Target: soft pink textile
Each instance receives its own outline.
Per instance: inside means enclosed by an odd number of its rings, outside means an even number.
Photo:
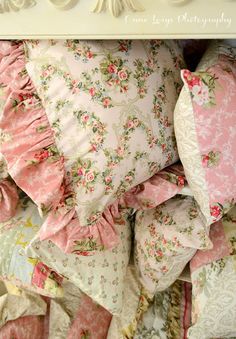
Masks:
[[[40,231],[40,240],[50,239],[64,251],[70,253],[76,244],[76,253],[82,255],[92,255],[98,250],[112,248],[117,244],[118,238],[114,228],[114,223],[122,223],[120,212],[120,207],[129,207],[141,209],[153,208],[179,192],[184,185],[184,178],[180,175],[173,174],[177,181],[172,182],[173,176],[164,171],[129,192],[122,198],[106,208],[97,222],[90,226],[81,226],[80,222],[74,208],[69,203],[73,198],[73,192],[66,179],[63,158],[59,153],[56,146],[53,132],[49,124],[46,114],[38,97],[35,89],[25,69],[26,60],[22,43],[16,42],[2,41],[0,45],[0,82],[4,87],[5,99],[6,101],[0,121],[0,127],[5,138],[1,146],[1,151],[7,161],[9,172],[19,187],[26,192],[47,216],[46,220]],[[84,249],[89,242],[93,244],[89,250],[85,252]]]
[[[67,339],[85,339],[89,338],[94,339],[106,339],[110,323],[112,317],[110,313],[102,307],[95,303],[94,303],[92,299],[85,295],[83,295],[81,302],[82,307],[79,309],[75,319],[70,329],[68,334]]]
[[[228,209],[236,200],[236,135],[235,131],[236,121],[236,60],[225,55],[219,55],[218,63],[210,67],[204,72],[200,72],[192,73],[187,70],[182,70],[182,76],[185,83],[188,87],[192,100],[194,118],[199,150],[201,155],[203,168],[209,197],[210,211],[212,222],[219,220]]]
[[[210,233],[210,238],[213,244],[213,248],[209,250],[203,251],[198,250],[197,252],[190,262],[190,265],[191,273],[200,267],[217,260],[221,259],[226,256],[230,255],[230,249],[228,245],[228,242],[226,238],[224,229],[223,225],[221,221],[217,222],[211,226]]]
[[[10,321],[0,329],[0,339],[47,339],[48,335],[45,335],[45,323],[44,325],[45,317],[43,316],[25,316],[27,317],[22,317],[15,320]]]
[[[0,181],[0,222],[4,222],[11,218],[15,215],[17,205],[19,200],[16,186],[12,183],[11,183],[6,179],[4,179]]]
[[[8,164],[9,172],[16,182],[31,198],[48,215],[40,233],[41,239],[51,239],[65,251],[70,252],[76,241],[94,239],[98,245],[109,248],[115,245],[118,239],[113,227],[118,211],[118,201],[108,207],[104,212],[97,224],[89,227],[81,227],[75,211],[69,207],[66,203],[73,195],[65,180],[64,158],[57,154],[53,133],[50,127],[44,110],[38,97],[35,89],[25,69],[26,60],[22,43],[17,43],[6,41],[0,43],[0,82],[5,86],[5,104],[0,122],[0,127],[7,137],[1,146],[1,151]]]
[[[164,170],[161,171],[143,183],[137,186],[133,189],[126,193],[124,197],[125,205],[134,209],[141,210],[152,209],[175,196],[176,194],[180,193],[184,186],[185,182],[185,177],[182,165],[179,164],[170,166]]]

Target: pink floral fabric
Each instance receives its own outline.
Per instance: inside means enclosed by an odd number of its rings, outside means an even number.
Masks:
[[[81,239],[81,251],[77,251],[77,254],[83,254],[85,244],[92,241],[94,245],[90,250],[90,254],[106,245],[107,249],[117,244],[118,238],[113,227],[115,218],[119,217],[117,202],[105,209],[103,215],[95,226],[85,228],[81,227],[75,209],[69,206],[72,200],[70,188],[65,180],[64,159],[59,153],[54,143],[54,137],[46,115],[32,83],[25,69],[26,60],[22,43],[7,42],[0,43],[0,83],[4,91],[4,97],[5,103],[0,121],[1,141],[1,151],[5,157],[8,164],[9,172],[16,182],[37,204],[43,213],[49,212],[41,231],[41,238],[44,239],[50,236],[66,252],[71,252],[77,241]],[[8,123],[14,119],[14,125]],[[17,110],[17,119],[14,118]],[[58,237],[54,236],[58,232]],[[60,233],[58,231],[65,229]]]
[[[208,236],[208,231],[203,222],[201,213],[193,197],[177,195],[163,204],[152,209],[136,212],[135,229],[135,261],[142,283],[148,291],[152,293],[156,291],[162,291],[171,285],[178,277],[186,265],[195,254],[198,249],[208,249],[213,246]]]
[[[43,316],[24,316],[26,317],[17,318],[19,319],[9,321],[9,322],[0,329],[0,339],[35,339],[46,339],[48,338],[47,331],[45,324],[45,317]]]
[[[185,176],[182,165],[180,164],[176,164],[166,168],[166,169],[161,171],[149,179],[128,192],[124,196],[124,205],[135,209],[140,210],[152,209],[175,196],[176,194],[180,193],[186,183]]]
[[[198,147],[201,157],[204,178],[208,192],[209,207],[208,208],[209,212],[206,216],[208,223],[212,223],[220,219],[229,209],[235,201],[236,197],[236,174],[235,170],[236,162],[236,133],[233,131],[236,124],[236,112],[235,108],[236,104],[236,50],[234,50],[234,56],[230,55],[231,48],[225,48],[224,54],[216,49],[217,59],[216,63],[204,70],[193,72],[186,70],[182,70],[182,77],[186,87],[190,93],[193,110],[195,127],[198,144],[194,147]],[[196,173],[188,173],[187,180],[189,176],[194,177]],[[196,153],[192,143],[193,150],[191,149],[192,154]],[[193,180],[197,181],[197,176]]]
[[[12,217],[13,217],[16,211],[17,205],[19,200],[16,186],[8,180],[6,179],[2,179],[4,180],[0,180],[0,222],[4,222],[8,220]]]
[[[212,242],[213,246],[213,248],[208,250],[202,251],[198,251],[192,259],[190,263],[191,272],[193,272],[194,271],[200,267],[212,262],[220,259],[224,257],[225,256],[230,255],[230,248],[228,242],[226,238],[222,221],[217,221],[219,222],[214,223],[211,227],[209,236]]]
[[[72,339],[76,338],[81,339],[106,339],[108,331],[112,316],[109,312],[102,307],[97,304],[90,298],[84,294],[81,300],[81,306],[77,313],[75,320],[74,320],[70,329],[68,333],[67,339]]]
[[[116,50],[111,60],[107,57],[106,48],[96,43],[92,46],[87,42],[68,41],[62,42],[55,41],[48,44],[48,53],[52,52],[53,58],[61,54],[65,56],[72,73],[65,72],[55,64],[52,58],[48,55],[48,63],[43,65],[39,73],[32,71],[32,62],[28,64],[27,69],[33,77],[39,94],[43,100],[44,109],[33,84],[25,68],[26,59],[22,42],[2,42],[0,48],[0,81],[3,111],[0,121],[1,137],[1,150],[8,164],[9,172],[15,181],[37,204],[42,214],[48,215],[40,231],[41,240],[50,239],[66,252],[75,252],[82,255],[114,247],[119,240],[113,226],[116,220],[120,218],[119,206],[123,199],[123,194],[136,185],[150,177],[159,170],[175,161],[178,157],[173,132],[172,116],[174,101],[180,88],[180,80],[178,70],[182,61],[180,50],[174,42],[169,44],[157,41],[136,44],[129,41],[117,42]],[[130,107],[130,103],[124,101],[128,94],[140,108],[133,107],[131,113],[124,119],[122,114],[113,114],[114,122],[122,131],[121,136],[115,139],[114,126],[104,119],[106,111],[120,109],[113,92],[117,91],[117,99],[121,100],[124,107]],[[90,112],[90,106],[79,111],[76,107],[66,115],[62,112],[66,106],[76,105],[81,96],[91,99],[100,115]],[[148,124],[140,113],[147,97],[149,85],[153,96],[153,104],[149,99],[152,122]],[[43,94],[48,90],[51,96],[51,82],[57,84],[63,82],[63,91],[57,91],[61,98],[53,96],[51,104]],[[83,70],[84,62],[91,68],[92,79],[85,71],[81,74],[83,85],[71,76],[79,69]],[[25,43],[29,53],[37,55],[44,42]],[[138,133],[146,145],[146,152],[140,152],[134,136]],[[164,65],[168,58],[168,67],[173,70],[168,73],[174,80],[171,86],[164,81],[167,77]],[[163,63],[161,71],[155,67],[154,59],[162,55]],[[82,157],[72,153],[85,147],[89,157]],[[73,138],[69,132],[67,116],[70,121],[70,130],[83,139]],[[172,93],[171,100],[167,99],[165,93],[167,89]],[[141,53],[140,59],[136,61],[135,49]],[[36,73],[40,75],[40,86],[36,80]],[[133,63],[125,59],[128,54]],[[155,75],[157,71],[159,79],[157,84]],[[48,104],[54,107],[48,111]],[[101,53],[93,52],[101,48]],[[15,121],[13,126],[8,121]],[[146,57],[146,46],[149,51]],[[84,141],[88,139],[89,145]]]

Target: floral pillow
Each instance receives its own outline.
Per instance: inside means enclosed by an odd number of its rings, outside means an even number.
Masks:
[[[170,286],[179,276],[188,262],[194,255],[197,249],[206,249],[211,248],[212,244],[208,236],[208,229],[205,228],[202,216],[193,197],[189,196],[182,196],[178,195],[157,207],[146,211],[138,211],[136,215],[135,230],[135,260],[137,269],[139,272],[141,280],[146,289],[152,293],[164,290]]]
[[[46,266],[41,260],[31,258],[24,254],[24,250],[31,240],[35,235],[38,228],[42,221],[37,212],[37,208],[26,198],[22,198],[19,203],[17,211],[15,216],[9,220],[0,224],[0,279],[4,281],[13,283],[17,286],[25,288],[47,296],[55,297],[56,296],[61,297],[63,290],[61,286],[62,278],[57,274]]]
[[[200,207],[205,217],[206,223],[209,225],[218,220],[232,207],[236,197],[236,174],[235,170],[236,162],[236,134],[234,130],[236,122],[236,48],[231,47],[215,43],[206,54],[196,72],[191,72],[187,70],[182,71],[182,78],[185,83],[177,103],[175,111],[175,130],[178,148],[181,160],[185,170],[186,177],[194,196]]]
[[[189,338],[199,339],[236,337],[236,301],[235,297],[236,275],[236,206],[224,216],[222,220],[212,225],[210,235],[214,245],[213,249],[205,252],[199,251],[197,253],[191,261],[192,299],[193,304],[192,313],[192,319],[193,325],[189,330]]]
[[[111,314],[120,314],[122,307],[122,296],[124,289],[124,281],[129,260],[131,247],[131,230],[128,209],[124,213],[124,225],[116,224],[115,228],[119,238],[118,245],[112,249],[101,252],[96,252],[92,257],[84,246],[82,256],[78,256],[76,253],[70,254],[66,254],[62,251],[50,240],[40,241],[37,235],[31,242],[27,248],[27,253],[30,257],[39,258],[47,265],[58,273],[66,278],[94,300],[108,310]],[[87,246],[88,250],[92,245],[88,242]]]
[[[130,264],[128,267],[124,285],[125,285],[123,297],[123,306],[121,311],[119,315],[113,317],[109,329],[107,339],[120,339],[122,338],[133,339],[135,333],[137,329],[138,323],[141,318],[143,314],[147,309],[153,298],[153,295],[147,292],[142,286],[139,281],[137,273],[133,264]]]
[[[173,125],[173,111],[181,87],[180,70],[183,65],[182,51],[175,41],[154,40],[140,41],[113,41],[45,40],[43,41],[25,41],[24,46],[13,44],[11,50],[7,49],[2,60],[0,82],[5,89],[5,103],[0,123],[4,136],[2,151],[7,160],[10,173],[16,182],[37,204],[43,213],[50,211],[40,233],[41,240],[52,238],[56,241],[57,236],[65,241],[58,240],[57,244],[66,252],[73,252],[74,247],[92,238],[96,245],[96,250],[113,247],[119,240],[113,229],[114,221],[118,213],[118,202],[125,192],[151,177],[163,168],[175,162],[178,158]],[[25,71],[25,49],[29,55]],[[14,127],[8,122],[14,120]],[[25,181],[26,175],[31,180]]]

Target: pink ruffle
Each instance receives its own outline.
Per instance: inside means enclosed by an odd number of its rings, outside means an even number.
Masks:
[[[53,213],[50,213],[47,219],[40,230],[40,240],[50,239],[53,242],[65,252],[70,254],[71,252],[86,256],[95,254],[96,251],[113,248],[119,241],[114,224],[125,224],[120,214],[118,202],[116,202],[107,208],[106,208],[98,222],[91,226],[85,226],[81,227],[76,212],[74,208],[68,211],[62,208]],[[55,234],[51,235],[48,231],[54,229]]]
[[[0,222],[4,222],[8,220],[14,216],[15,214],[19,198],[18,195],[16,186],[12,183],[7,180],[8,179],[4,179],[0,181]]]
[[[50,162],[46,160],[35,158],[43,150],[54,144],[53,133],[51,129],[46,115],[30,79],[25,70],[25,55],[22,43],[2,42],[0,49],[0,82],[5,88],[5,97],[6,101],[0,122],[0,128],[9,136],[9,140],[1,144],[1,152],[4,156],[8,164],[8,169],[9,173],[20,188],[25,191],[36,204],[41,207],[49,208],[53,205],[57,205],[63,195],[62,185],[64,176],[64,166],[62,157],[55,161]]]
[[[115,229],[116,224],[122,223],[122,216],[119,210],[119,206],[137,209],[153,208],[176,194],[182,189],[181,185],[171,183],[168,179],[168,170],[162,171],[152,178],[128,192],[124,197],[106,208],[101,217],[96,223],[90,226],[81,226],[74,208],[65,208],[65,201],[67,197],[67,191],[71,189],[66,181],[63,156],[58,156],[50,159],[52,149],[57,152],[54,136],[47,117],[30,78],[25,69],[26,59],[22,43],[2,42],[0,46],[0,81],[5,87],[6,101],[0,123],[0,129],[9,136],[9,140],[4,142],[1,150],[8,164],[9,173],[21,189],[26,192],[37,205],[47,213],[47,218],[40,231],[40,240],[49,239],[59,246],[65,252],[75,252],[81,255],[90,255],[101,250],[114,247],[119,240]]]
[[[22,43],[2,42],[0,46],[0,81],[5,87],[6,102],[0,123],[0,127],[6,134],[10,136],[10,140],[3,143],[1,151],[7,161],[10,174],[20,188],[27,193],[30,197],[39,207],[47,212],[47,218],[40,231],[40,239],[50,239],[66,252],[73,252],[75,244],[78,254],[88,255],[84,249],[85,243],[89,242],[94,244],[88,254],[92,254],[98,250],[114,247],[118,240],[114,225],[120,216],[117,202],[107,208],[97,223],[91,226],[81,226],[74,208],[68,209],[62,206],[67,197],[68,185],[66,181],[63,157],[53,161],[48,161],[48,147],[56,148],[53,132],[48,121],[46,114],[37,95],[34,87],[25,69],[26,59]],[[84,243],[79,247],[78,242]]]

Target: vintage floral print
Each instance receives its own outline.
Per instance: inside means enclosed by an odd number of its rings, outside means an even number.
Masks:
[[[191,271],[193,272],[198,268],[204,265],[223,258],[230,255],[235,255],[236,251],[236,234],[235,230],[236,220],[236,207],[234,206],[221,220],[211,225],[210,236],[209,234],[211,240],[213,244],[213,248],[209,250],[203,251],[197,251],[196,255],[193,258],[190,263]]]
[[[208,236],[209,230],[205,227],[203,219],[199,210],[196,214],[197,204],[192,197],[184,196],[176,196],[165,203],[147,211],[138,211],[136,215],[135,230],[135,257],[136,267],[140,273],[142,284],[151,292],[160,291],[170,286],[178,277],[188,262],[193,256],[197,249],[207,249],[213,246]]]
[[[136,185],[146,180],[158,171],[177,160],[177,156],[173,127],[173,109],[180,87],[179,69],[182,62],[181,51],[174,42],[151,42],[120,41],[90,42],[74,40],[53,42],[39,41],[36,48],[30,42],[26,42],[29,61],[26,68],[33,80],[46,111],[59,153],[64,159],[67,185],[71,185],[70,191],[75,193],[70,201],[74,204],[74,210],[78,217],[77,226],[97,225],[106,220],[103,215],[104,209]],[[41,230],[41,239],[49,237],[56,232],[65,232],[48,224]],[[90,235],[97,244],[97,248],[108,247],[108,243],[104,244],[105,239],[96,239],[95,231]],[[159,117],[157,118],[157,105],[154,114],[152,97],[156,96],[155,102],[162,99]],[[83,231],[78,229],[77,235],[79,242],[89,240]],[[36,159],[47,158],[51,151],[45,150],[36,155]],[[62,213],[60,222],[57,218],[57,223],[66,225],[66,219]],[[73,251],[73,242],[63,250]],[[113,236],[110,240],[109,248],[117,241]],[[60,91],[53,90],[55,86],[62,86]],[[165,87],[164,92],[161,96],[161,86]],[[107,225],[106,235],[111,227]],[[57,244],[61,246],[59,239]]]
[[[130,339],[134,338],[137,329],[138,323],[147,309],[153,298],[153,295],[147,292],[140,283],[138,275],[133,264],[129,264],[125,278],[124,283],[123,304],[122,309],[119,315],[113,316],[108,332],[107,339],[116,339],[125,338]]]
[[[236,145],[236,135],[233,130],[235,125],[235,109],[236,81],[235,62],[225,45],[224,52],[215,42],[213,56],[214,63],[210,64],[207,55],[202,60],[200,69],[195,72],[191,72],[187,70],[182,70],[182,77],[185,85],[180,96],[175,112],[175,128],[179,151],[181,160],[185,169],[186,176],[195,197],[206,219],[206,223],[210,224],[218,220],[233,206],[236,195],[235,173],[236,155],[235,151]],[[232,48],[230,52],[236,54],[235,48]],[[206,57],[206,64],[203,63]]]
[[[122,294],[124,290],[124,280],[129,260],[131,248],[131,231],[129,219],[129,210],[126,210],[125,225],[115,224],[115,229],[119,238],[118,245],[110,250],[106,250],[102,252],[98,249],[93,256],[90,256],[89,249],[94,246],[91,239],[89,244],[80,244],[80,252],[83,247],[82,255],[78,256],[76,252],[71,254],[66,254],[59,249],[51,240],[40,241],[36,236],[32,241],[27,248],[27,255],[34,258],[39,258],[48,266],[56,272],[68,279],[94,300],[113,314],[119,314],[122,307]]]

